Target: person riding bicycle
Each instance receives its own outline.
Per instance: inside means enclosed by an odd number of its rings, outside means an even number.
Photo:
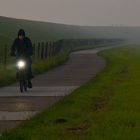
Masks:
[[[18,32],[18,36],[17,37],[13,42],[12,46],[11,47],[11,51],[10,55],[13,56],[14,56],[18,59],[22,56],[26,57],[27,65],[27,70],[28,68],[27,72],[28,88],[32,88],[32,86],[31,79],[33,78],[32,73],[32,59],[31,57],[33,54],[32,42],[31,42],[30,38],[26,37],[25,35],[25,31],[22,29],[21,28]],[[17,73],[17,77],[18,79],[18,75]]]

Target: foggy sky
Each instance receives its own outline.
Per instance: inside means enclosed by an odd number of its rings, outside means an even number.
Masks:
[[[128,26],[140,26],[140,0],[0,0],[0,16],[4,16],[11,17],[27,19],[38,20],[52,22],[58,23],[73,24],[81,25],[102,26],[117,25]]]

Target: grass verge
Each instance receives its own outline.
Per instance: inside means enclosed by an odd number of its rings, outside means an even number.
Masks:
[[[90,80],[89,82],[73,92],[71,95],[65,97],[59,102],[57,104],[37,115],[30,120],[28,120],[20,125],[15,129],[8,133],[4,133],[1,139],[4,140],[140,140],[140,110],[140,93],[139,95],[140,87],[140,48],[136,46],[128,46],[130,47],[119,48],[101,52],[99,55],[103,56],[107,61],[107,67],[99,74],[95,78]]]

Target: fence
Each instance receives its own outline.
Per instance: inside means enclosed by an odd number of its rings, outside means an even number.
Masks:
[[[50,57],[52,57],[56,55],[61,51],[61,46],[57,43],[59,42],[41,42],[40,44],[40,42],[36,45],[37,44],[33,44],[33,53],[34,51],[33,55],[33,59],[42,59],[40,60],[46,59]]]
[[[97,45],[106,45],[115,43],[119,43],[123,41],[122,39],[65,39],[54,42],[42,42],[36,43],[38,44],[33,43],[33,59],[36,60],[40,60],[47,59],[51,57],[53,57],[58,54],[59,54],[61,50],[65,48],[65,49],[74,50],[80,46]],[[0,50],[0,68],[7,68],[8,64],[12,63],[13,61],[9,54],[10,54],[10,46],[6,45],[3,46],[5,47],[1,47]]]
[[[85,49],[83,48],[88,48],[88,46],[92,46],[93,45],[97,47],[110,45],[117,44],[118,44],[124,41],[123,39],[105,39],[99,38],[101,39],[64,39],[59,41],[59,43],[62,48],[66,48],[70,50],[71,51],[76,50],[81,48]]]
[[[40,42],[36,44],[34,42],[33,45],[33,56],[32,56],[34,60],[40,60],[47,59],[56,55],[61,51],[61,45],[60,47],[59,42]],[[15,62],[13,61],[15,60],[11,57],[10,56],[10,46],[6,45],[4,45],[4,46],[0,48],[0,68],[7,68],[8,64]]]

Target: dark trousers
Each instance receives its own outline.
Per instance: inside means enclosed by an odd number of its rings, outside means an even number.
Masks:
[[[30,56],[27,60],[27,79],[30,80],[32,79],[32,58]]]

